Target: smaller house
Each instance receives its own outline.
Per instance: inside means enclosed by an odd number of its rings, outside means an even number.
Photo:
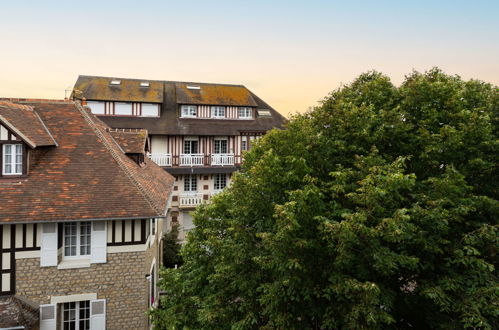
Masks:
[[[157,304],[157,291],[158,271],[162,259],[161,242],[164,223],[170,203],[174,178],[144,155],[148,152],[148,132],[144,130],[113,130],[77,102],[44,100],[0,100],[0,318],[8,327],[17,326],[45,330],[68,329],[85,330],[122,329],[149,329],[149,321],[145,313],[147,309]]]

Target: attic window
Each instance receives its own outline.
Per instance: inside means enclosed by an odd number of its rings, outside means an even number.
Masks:
[[[112,85],[119,85],[121,84],[121,80],[111,80],[110,83]]]
[[[149,87],[150,86],[149,82],[141,82],[140,85],[140,87]]]
[[[190,85],[185,86],[188,88],[186,89],[195,90],[200,90],[201,88],[200,86]]]
[[[257,110],[258,116],[261,117],[270,117],[272,116],[270,111],[268,110]]]

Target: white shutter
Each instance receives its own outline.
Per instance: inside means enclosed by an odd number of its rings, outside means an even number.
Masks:
[[[95,330],[106,330],[106,299],[99,299],[97,300],[90,300],[90,329]]]
[[[91,263],[106,263],[107,246],[107,242],[106,221],[92,221],[91,244]]]
[[[41,242],[40,261],[40,267],[57,266],[58,257],[57,250],[57,223],[43,223],[42,226]]]
[[[44,305],[40,305],[40,330],[56,330],[56,304],[46,304]]]

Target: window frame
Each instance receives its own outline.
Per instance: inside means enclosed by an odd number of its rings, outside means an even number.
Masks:
[[[90,300],[82,300],[84,301],[65,302],[61,304],[61,328],[65,330],[65,325],[66,323],[70,325],[74,322],[74,330],[85,330],[86,327],[80,328],[80,321],[86,321],[88,325],[88,329],[91,329],[91,321]],[[74,309],[70,308],[69,311],[74,310],[74,320],[70,319],[66,321],[65,317],[66,305],[71,306],[69,305],[74,304]],[[88,317],[82,319],[80,318],[81,314],[81,310],[87,310]],[[86,307],[82,306],[83,302],[88,304]],[[71,328],[71,326],[68,327]]]
[[[140,104],[141,109],[140,116],[141,117],[151,118],[156,117],[160,117],[160,108],[158,104],[154,103],[144,103],[144,102]],[[144,115],[144,108],[151,108],[151,111],[154,106],[155,114],[153,115]]]
[[[114,115],[117,116],[127,116],[129,117],[134,116],[133,105],[133,103],[129,102],[114,102]],[[129,106],[129,111],[131,112],[127,113],[123,114],[124,113],[117,113],[117,110],[119,105],[125,105]]]
[[[199,152],[199,140],[196,138],[184,138],[183,153],[186,154],[192,155],[193,154],[198,154]],[[193,147],[194,143],[192,142],[195,142],[196,150],[196,152],[192,152],[194,148]],[[189,144],[189,152],[186,152],[186,145]]]
[[[188,175],[184,175],[184,192],[189,193],[197,193],[198,189],[198,179],[196,174],[192,174]],[[191,189],[194,187],[196,189]],[[185,188],[188,187],[188,189]]]
[[[214,177],[214,190],[217,191],[221,191],[227,187],[227,181],[228,183],[227,174],[225,173],[216,173]],[[223,182],[223,187],[221,187],[222,183]],[[218,189],[217,187],[218,184]],[[223,180],[222,179],[223,177]]]
[[[213,152],[215,154],[227,154],[229,151],[229,145],[228,138],[224,137],[218,137],[214,139]],[[225,148],[222,148],[223,145],[222,142],[225,142]],[[220,153],[221,149],[225,149],[225,152],[221,152]],[[219,149],[217,153],[217,143],[218,145],[218,149]]]
[[[239,107],[238,110],[238,118],[241,119],[253,119],[253,109],[250,107]],[[242,112],[246,114],[245,116],[241,116],[241,114]]]
[[[63,255],[63,260],[86,259],[91,259],[92,251],[92,223],[89,221],[81,221],[77,222],[69,222],[63,223],[63,231],[62,235],[63,243],[62,241]],[[75,243],[76,251],[76,255],[66,255],[66,246],[67,248],[66,239],[66,232],[68,225],[72,225],[76,223],[76,245]],[[81,250],[82,246],[81,242],[82,236],[82,225],[88,226],[89,230],[87,235],[88,239],[87,243],[83,245],[86,246],[88,250],[88,254],[81,254]],[[72,247],[73,245],[68,246]]]
[[[2,145],[1,151],[2,165],[1,163],[2,169],[2,176],[20,176],[24,174],[24,164],[25,160],[24,153],[25,155],[24,145],[21,143],[4,143],[0,145]],[[6,152],[7,146],[11,146],[10,159],[11,157],[10,164],[7,164],[6,160],[7,153]],[[11,165],[11,172],[7,173],[6,168],[7,165]],[[21,169],[20,172],[17,172],[17,165],[20,165]],[[20,156],[20,163],[17,162],[17,156]],[[17,151],[19,145],[20,155]]]
[[[211,106],[210,110],[211,118],[226,118],[226,107],[224,106]],[[223,111],[223,114],[217,114],[218,111]]]
[[[196,105],[181,105],[180,117],[183,118],[195,118],[197,117],[198,109]],[[186,114],[183,113],[186,112]]]
[[[248,151],[249,149],[249,140],[247,136],[241,136],[241,151]]]

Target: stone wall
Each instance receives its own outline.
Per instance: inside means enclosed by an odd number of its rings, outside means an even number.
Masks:
[[[40,267],[38,258],[16,259],[16,294],[38,303],[43,304],[50,303],[50,296],[63,296],[76,294],[97,293],[97,299],[106,299],[106,321],[108,330],[119,329],[148,329],[148,320],[145,314],[148,307],[148,282],[145,275],[149,273],[144,271],[151,256],[154,249],[149,249],[145,252],[135,252],[113,253],[107,255],[107,264],[92,264],[90,268],[67,269],[57,269],[57,267]]]

